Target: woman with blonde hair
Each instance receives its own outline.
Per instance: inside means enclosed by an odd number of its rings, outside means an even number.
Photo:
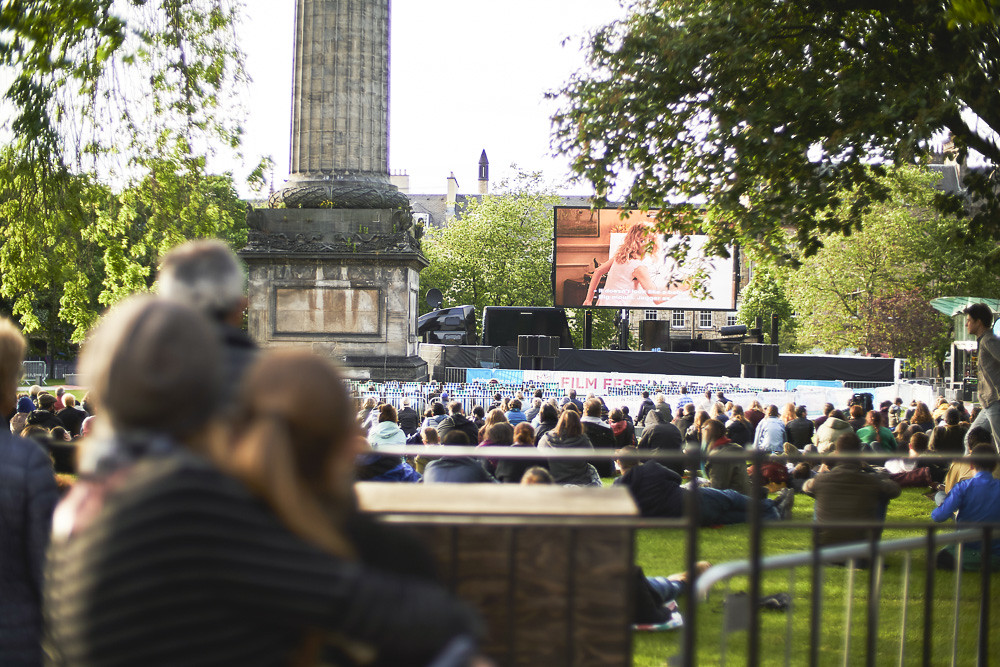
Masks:
[[[647,255],[656,252],[659,246],[658,237],[646,223],[637,223],[630,227],[621,244],[608,260],[596,268],[591,279],[586,299],[583,305],[588,306],[594,303],[594,297],[601,278],[607,275],[605,285],[597,299],[597,306],[639,306],[660,304],[667,300],[668,296],[664,288],[655,284],[649,269],[644,262]],[[642,288],[637,290],[636,283]]]
[[[478,443],[470,443],[474,445],[483,442],[486,438],[486,434],[490,427],[495,424],[504,423],[509,423],[505,413],[501,408],[493,408],[487,415],[484,424],[478,431]]]
[[[432,583],[365,566],[367,550],[353,538],[350,482],[355,455],[365,445],[343,379],[329,362],[300,351],[264,354],[244,378],[234,434],[227,438],[214,426],[223,395],[221,351],[214,327],[200,315],[178,303],[139,296],[126,301],[105,317],[84,348],[80,365],[102,417],[103,441],[87,458],[86,473],[56,511],[46,581],[46,653],[50,664],[155,665],[268,665],[317,663],[324,631],[344,637],[386,663],[429,662],[448,647],[474,647],[475,622],[464,607]],[[314,413],[317,400],[325,407],[322,416]]]

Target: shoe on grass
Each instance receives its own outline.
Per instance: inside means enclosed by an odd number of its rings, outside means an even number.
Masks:
[[[786,520],[790,519],[792,515],[792,511],[794,504],[795,490],[790,488],[781,492],[775,499],[775,505],[781,519]]]

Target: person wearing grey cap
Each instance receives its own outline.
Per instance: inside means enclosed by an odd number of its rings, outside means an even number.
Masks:
[[[982,409],[971,425],[969,431],[977,427],[984,427],[992,432],[994,446],[1000,448],[997,441],[1000,434],[1000,340],[992,331],[994,315],[989,306],[983,303],[977,303],[968,307],[963,311],[966,315],[966,329],[969,334],[976,336],[978,344],[977,354],[978,387],[979,399]],[[966,447],[968,450],[968,440],[966,435]]]

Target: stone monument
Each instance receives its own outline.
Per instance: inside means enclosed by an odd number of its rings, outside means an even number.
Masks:
[[[428,264],[419,247],[420,228],[413,225],[407,197],[391,184],[388,170],[389,0],[296,0],[290,174],[287,184],[270,198],[270,207],[248,213],[249,241],[241,253],[249,268],[249,333],[264,347],[310,345],[314,351],[337,360],[351,378],[422,380],[427,378],[427,364],[419,357],[416,327],[420,270]]]

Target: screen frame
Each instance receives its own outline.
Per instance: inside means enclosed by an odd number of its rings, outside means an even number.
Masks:
[[[555,307],[575,309],[628,310],[691,311],[732,312],[737,310],[737,301],[740,286],[736,282],[740,280],[741,273],[739,245],[726,245],[730,252],[730,258],[724,260],[732,263],[732,271],[728,281],[731,286],[731,301],[724,306],[708,305],[714,302],[709,301],[704,304],[687,304],[682,306],[667,304],[633,305],[587,305],[566,303],[565,296],[561,302],[557,297],[559,244],[559,238],[601,238],[602,213],[614,215],[619,221],[626,222],[621,216],[623,211],[628,211],[630,215],[644,215],[653,221],[659,210],[652,210],[645,213],[638,209],[608,208],[592,209],[586,206],[558,205],[553,207],[552,243],[553,241],[550,281],[552,302]],[[558,222],[561,210],[590,210],[598,217],[596,234],[573,234],[560,236]],[[704,234],[691,234],[691,236],[708,236]]]

